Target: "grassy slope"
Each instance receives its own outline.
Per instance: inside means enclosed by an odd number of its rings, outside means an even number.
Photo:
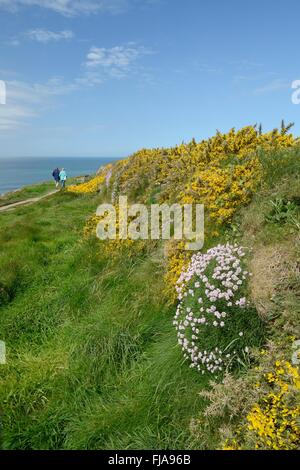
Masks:
[[[2,446],[7,449],[18,448],[50,449],[57,448],[179,448],[193,445],[188,429],[190,418],[200,411],[202,403],[197,394],[202,380],[187,367],[181,367],[182,357],[176,345],[176,337],[172,324],[173,308],[167,308],[161,295],[162,285],[162,267],[155,256],[115,265],[104,260],[93,242],[81,243],[81,235],[86,215],[95,209],[98,201],[96,196],[78,197],[58,194],[46,201],[1,216],[0,243],[0,259],[2,287],[0,338],[7,342],[8,364],[0,368],[1,379],[0,390],[3,418]]]
[[[70,194],[58,194],[48,200],[1,215],[0,238],[0,317],[0,339],[7,341],[8,364],[0,367],[0,392],[3,418],[2,447],[6,449],[27,448],[42,449],[169,448],[213,448],[216,444],[215,430],[211,428],[205,442],[189,432],[190,419],[200,416],[205,404],[198,392],[206,385],[205,380],[183,363],[172,324],[174,309],[166,306],[166,300],[161,293],[163,289],[163,267],[158,253],[133,261],[122,259],[119,265],[105,259],[95,241],[82,242],[82,231],[86,216],[94,211],[99,201],[99,196],[74,197]],[[254,260],[261,258],[264,251],[288,244],[293,257],[299,260],[299,235],[294,227],[265,223],[265,216],[270,210],[270,201],[277,197],[299,198],[299,174],[292,169],[279,183],[272,174],[266,187],[257,194],[252,204],[244,210],[237,224],[238,229],[226,235],[231,239],[237,235],[244,245],[254,247]],[[299,317],[299,280],[295,285],[295,275],[291,271],[291,283],[275,297],[275,302],[267,296],[261,299],[259,290],[253,293],[258,306],[263,301],[269,312],[269,329],[278,318],[271,334],[280,336],[285,328],[289,335]],[[254,277],[256,287],[260,281],[264,292],[264,283],[259,269]],[[267,277],[270,270],[262,274]]]
[[[51,182],[44,182],[44,183],[27,186],[16,191],[8,193],[0,197],[0,207],[5,205],[10,204],[28,199],[42,196],[55,189],[55,185]]]

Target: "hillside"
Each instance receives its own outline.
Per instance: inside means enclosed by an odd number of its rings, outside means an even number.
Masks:
[[[298,449],[300,437],[300,381],[297,351],[300,334],[300,145],[283,123],[281,129],[266,133],[252,126],[225,134],[218,133],[207,141],[184,144],[171,149],[143,149],[127,159],[106,167],[87,183],[75,185],[36,204],[0,214],[0,340],[6,341],[7,363],[0,366],[0,396],[2,420],[1,448],[9,449]],[[192,253],[184,250],[181,241],[99,241],[94,234],[99,219],[95,214],[100,203],[115,201],[124,193],[132,202],[155,203],[205,203],[205,243],[201,253],[191,260]],[[209,295],[203,285],[221,286],[228,266],[234,266],[225,282],[232,282],[232,297]],[[200,302],[204,313],[198,314]],[[201,351],[201,362],[195,351]]]

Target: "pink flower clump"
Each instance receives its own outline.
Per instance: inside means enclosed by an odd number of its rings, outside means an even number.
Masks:
[[[201,348],[200,343],[205,345],[205,336],[208,332],[208,328],[224,330],[232,315],[232,310],[243,309],[248,305],[246,298],[241,295],[241,289],[250,274],[242,268],[242,259],[245,255],[244,249],[237,245],[226,244],[217,246],[209,250],[204,254],[200,252],[194,254],[187,269],[182,272],[177,283],[178,304],[173,323],[177,331],[178,342],[184,353],[184,357],[190,361],[192,367],[203,373],[208,372],[215,374],[224,370],[231,361],[232,352],[231,345],[242,339],[243,332],[240,332],[228,346],[222,347],[218,344],[211,350]]]

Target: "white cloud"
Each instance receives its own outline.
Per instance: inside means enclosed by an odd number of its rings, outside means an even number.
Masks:
[[[82,74],[69,81],[65,81],[62,77],[53,77],[44,83],[29,84],[15,80],[10,80],[6,81],[6,86],[7,94],[6,105],[0,105],[0,130],[13,130],[27,124],[31,118],[35,118],[51,109],[55,106],[55,99],[74,92],[98,86],[110,79],[118,79],[127,78],[132,75],[135,76],[144,83],[149,83],[150,78],[142,66],[134,64],[142,55],[153,53],[147,49],[134,43],[130,43],[125,46],[118,46],[109,49],[92,47],[87,55],[87,61]]]
[[[203,63],[198,60],[194,60],[194,66],[197,70],[198,71],[206,73],[216,74],[220,74],[223,70],[219,65],[213,65],[205,63]]]
[[[0,108],[0,131],[9,131],[20,127],[24,121],[35,116],[35,114],[29,109],[23,106],[6,105]]]
[[[22,7],[31,7],[35,6],[47,9],[68,17],[84,14],[94,14],[102,12],[108,12],[114,14],[121,13],[127,9],[130,4],[131,0],[0,0],[0,7],[12,12],[16,12]]]
[[[83,76],[67,82],[61,77],[54,77],[43,83],[36,83],[31,85],[27,83],[15,80],[6,81],[6,91],[7,93],[5,105],[0,105],[0,131],[11,131],[28,125],[32,118],[36,118],[48,111],[53,109],[56,105],[55,99],[83,89],[100,85],[102,81],[96,74],[87,72]]]
[[[4,131],[14,130],[28,124],[30,119],[35,118],[53,107],[52,98],[68,94],[79,89],[81,85],[75,81],[67,83],[61,78],[53,78],[42,84],[37,84],[30,85],[24,82],[14,80],[6,81],[6,92],[7,90],[6,104],[0,106],[0,130]]]
[[[39,42],[45,44],[52,42],[58,42],[64,40],[69,40],[74,37],[74,33],[70,30],[64,30],[55,32],[55,31],[46,30],[41,28],[36,28],[38,29],[33,29],[19,35],[20,36],[15,36],[6,42],[7,45],[16,47],[21,45],[23,40],[29,40]]]
[[[138,69],[136,62],[143,56],[154,53],[152,51],[134,43],[130,43],[124,46],[119,46],[108,48],[91,47],[86,57],[85,68],[90,71],[93,70],[99,73],[101,73],[102,77],[110,77],[120,79],[125,78],[132,73],[135,73]]]
[[[6,42],[7,45],[16,47],[20,45],[21,44],[20,40],[16,38],[12,38],[12,39]]]
[[[237,83],[255,82],[260,82],[268,80],[271,80],[271,77],[275,77],[277,74],[274,72],[261,72],[263,73],[243,74],[238,74],[233,77],[234,82]],[[273,81],[275,80],[274,78]]]
[[[5,131],[15,129],[19,127],[30,118],[34,118],[36,114],[32,106],[33,102],[37,100],[32,91],[32,89],[24,84],[16,81],[11,81],[6,83],[6,88],[7,96],[5,105],[0,106],[0,131]]]
[[[73,38],[74,37],[74,33],[73,32],[69,30],[65,30],[57,32],[50,31],[48,30],[38,29],[34,29],[25,33],[25,37],[27,37],[32,40],[43,43],[53,42],[57,42],[63,40],[68,40]]]
[[[272,81],[261,87],[255,89],[254,92],[256,95],[270,93],[278,91],[283,89],[287,89],[290,88],[290,82],[289,80],[281,79],[276,79]]]
[[[234,61],[230,62],[229,64],[235,66],[237,70],[243,71],[248,70],[252,70],[261,68],[263,65],[264,64],[260,63],[246,59],[242,59],[244,60]]]
[[[143,48],[117,46],[109,49],[105,48],[92,47],[87,55],[87,61],[86,63],[87,67],[95,67],[99,66],[106,67],[111,67],[126,68],[141,55],[143,54]]]

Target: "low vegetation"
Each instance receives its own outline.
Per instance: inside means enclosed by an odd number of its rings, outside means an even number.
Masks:
[[[0,196],[0,207],[18,202],[23,201],[27,199],[39,197],[44,195],[53,190],[54,186],[52,182],[47,182],[38,184],[25,187],[21,189],[8,193],[4,195]]]

